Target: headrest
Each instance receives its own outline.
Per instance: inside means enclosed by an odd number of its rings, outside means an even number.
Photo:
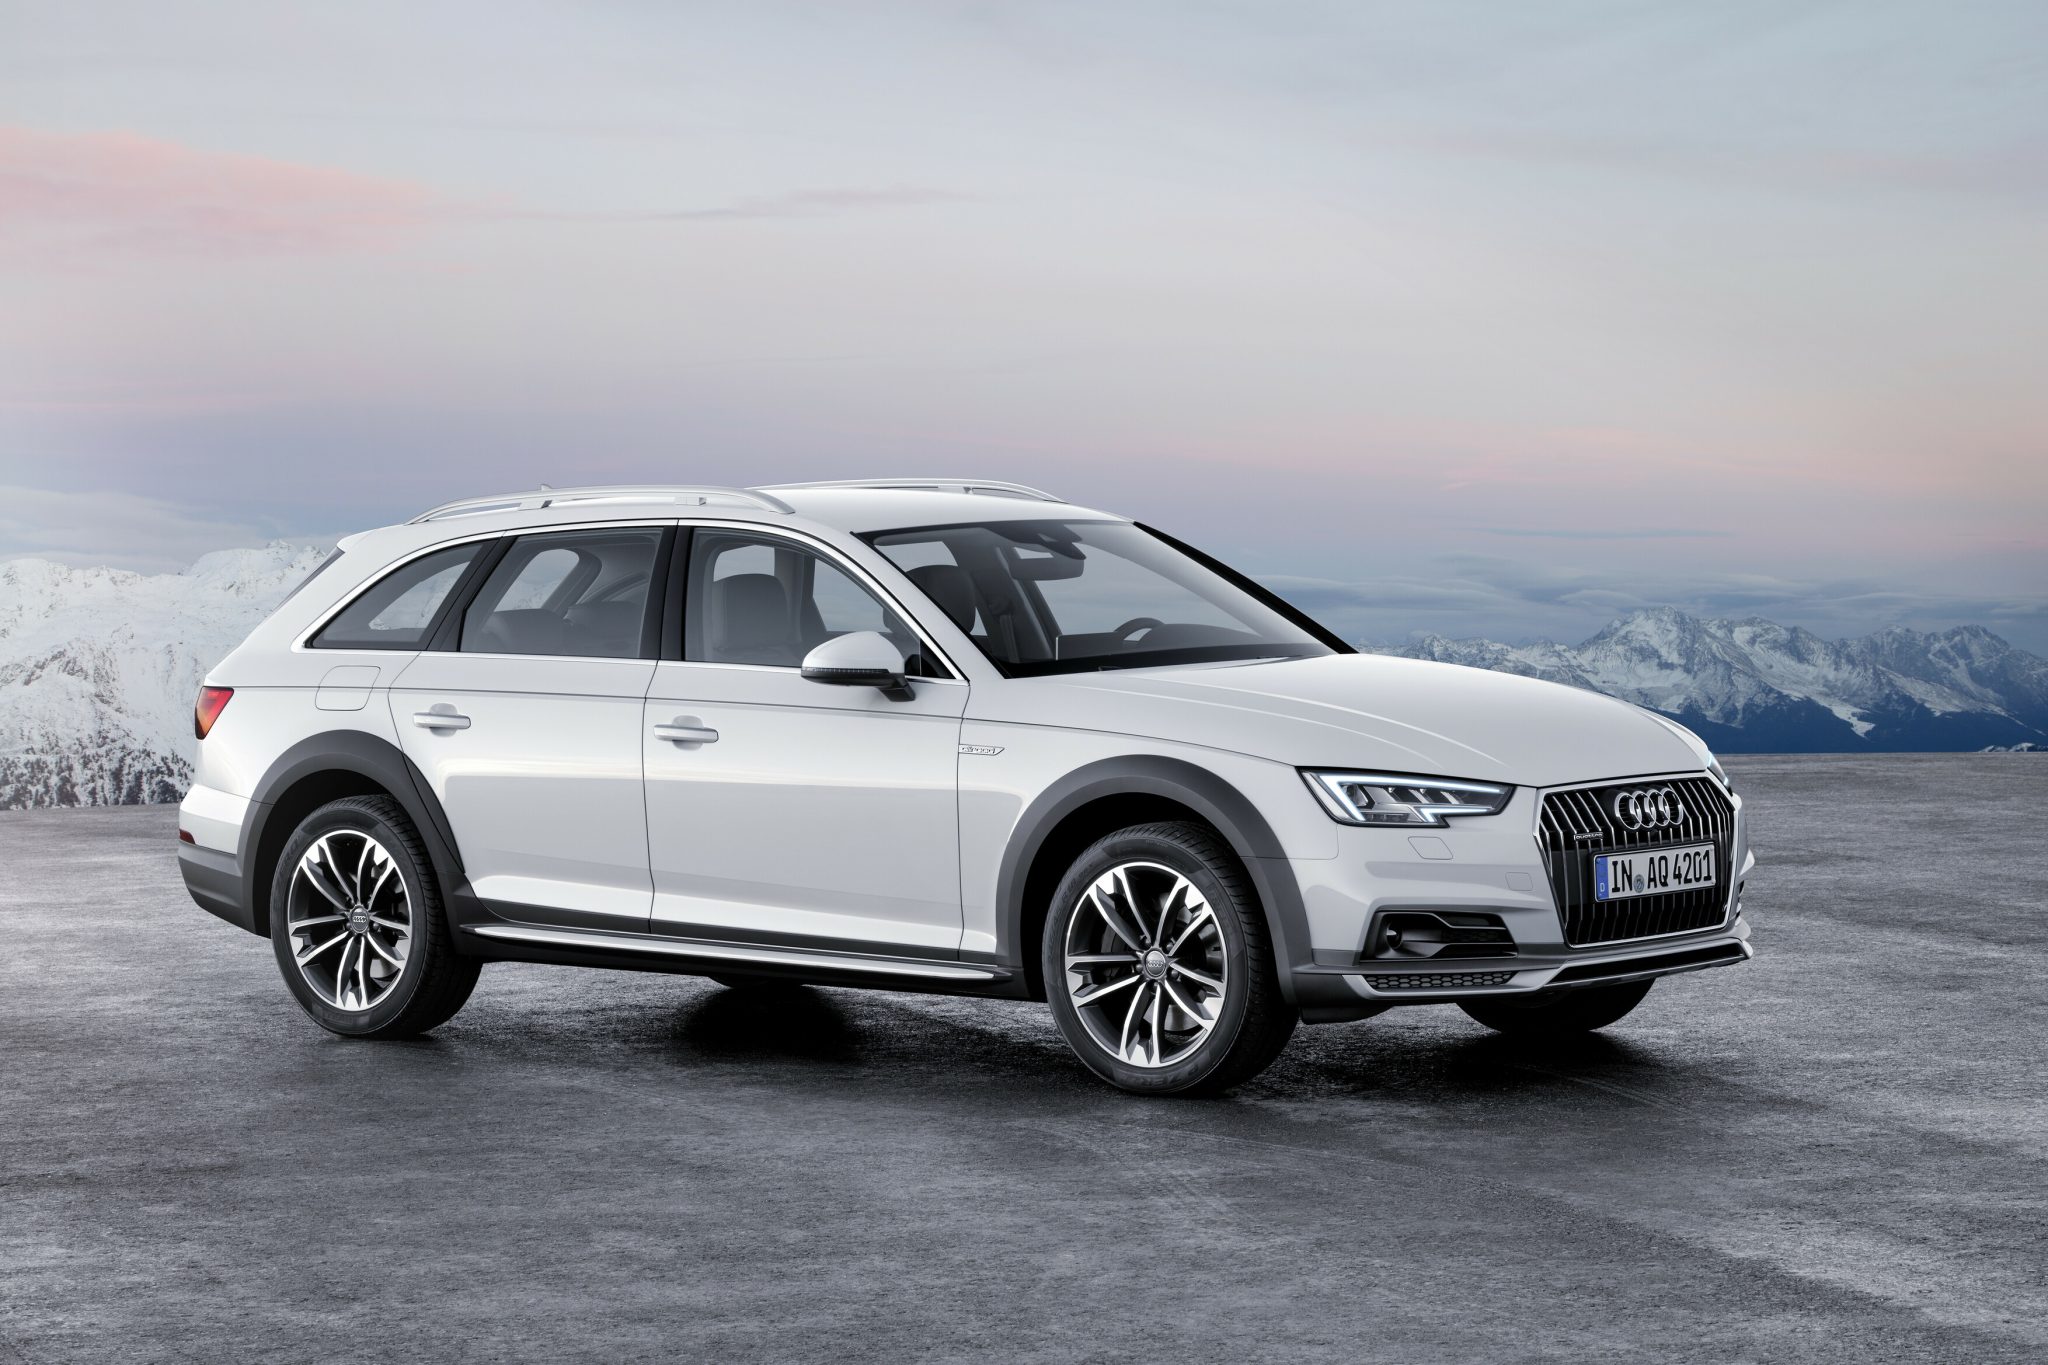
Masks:
[[[765,646],[794,649],[786,592],[780,580],[771,574],[749,573],[716,580],[711,584],[711,646],[716,653],[757,650]]]
[[[564,652],[562,621],[552,613],[541,609],[496,610],[487,617],[475,641],[465,640],[465,648],[486,653],[524,654],[556,654]]]
[[[930,564],[907,570],[907,577],[936,604],[962,632],[970,630],[976,617],[975,591],[971,577],[963,567],[951,564]]]
[[[575,653],[602,655],[629,655],[635,652],[640,642],[645,613],[643,603],[608,601],[580,605],[569,612],[567,623]]]

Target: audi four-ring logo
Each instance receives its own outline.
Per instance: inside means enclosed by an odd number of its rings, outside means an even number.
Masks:
[[[1629,831],[1674,827],[1686,818],[1687,810],[1673,787],[1624,790],[1614,798],[1612,808],[1614,816]]]

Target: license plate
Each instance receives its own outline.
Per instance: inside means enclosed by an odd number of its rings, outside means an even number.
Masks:
[[[1647,851],[1599,855],[1594,858],[1594,889],[1596,901],[1608,901],[1644,895],[1665,894],[1714,885],[1716,877],[1715,847],[1710,843]]]

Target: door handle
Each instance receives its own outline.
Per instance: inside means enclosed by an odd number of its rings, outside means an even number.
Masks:
[[[678,743],[711,743],[719,740],[720,732],[714,728],[679,721],[675,723],[658,724],[653,727],[653,733],[657,738]]]
[[[431,730],[464,730],[471,727],[471,718],[449,711],[428,711],[414,713],[413,722],[417,726]]]

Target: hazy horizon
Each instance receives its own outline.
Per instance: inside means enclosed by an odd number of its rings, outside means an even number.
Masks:
[[[2048,654],[2048,395],[2034,373],[2047,340],[2048,10],[1994,3],[1957,16],[1907,5],[1461,4],[870,4],[494,6],[0,5],[0,553],[163,570],[227,543],[331,538],[456,496],[553,483],[689,480],[738,484],[882,474],[1005,476],[1141,518],[1280,584],[1350,638],[1580,639],[1633,606],[1768,617],[1831,637],[1974,623]]]
[[[1352,643],[1364,648],[1400,648],[1434,635],[1457,643],[1479,640],[1516,647],[1549,644],[1578,647],[1609,626],[1642,612],[1676,609],[1696,619],[1711,621],[1762,620],[1789,627],[1804,627],[1832,644],[1857,639],[1890,628],[1886,624],[1842,632],[1820,629],[1786,615],[1773,615],[1766,611],[1732,609],[1719,611],[1685,608],[1672,603],[1646,603],[1621,607],[1582,630],[1560,634],[1511,628],[1493,632],[1444,629],[1422,623],[1398,635],[1373,636],[1344,632],[1341,600],[1332,612],[1328,584],[1284,575],[1257,575],[1260,581],[1339,630]],[[0,565],[16,561],[52,562],[68,569],[114,568],[136,573],[177,575],[190,572],[210,550],[187,562],[160,567],[117,564],[83,555],[24,552],[0,555]],[[333,547],[336,537],[279,536],[269,541],[220,546],[221,551],[259,551],[276,544],[323,553]],[[1907,627],[1924,634],[1965,627],[1985,628],[2028,653],[2042,653],[2019,636],[1976,621],[1956,621],[1947,626]],[[1351,591],[1346,585],[1336,585],[1339,595]]]

